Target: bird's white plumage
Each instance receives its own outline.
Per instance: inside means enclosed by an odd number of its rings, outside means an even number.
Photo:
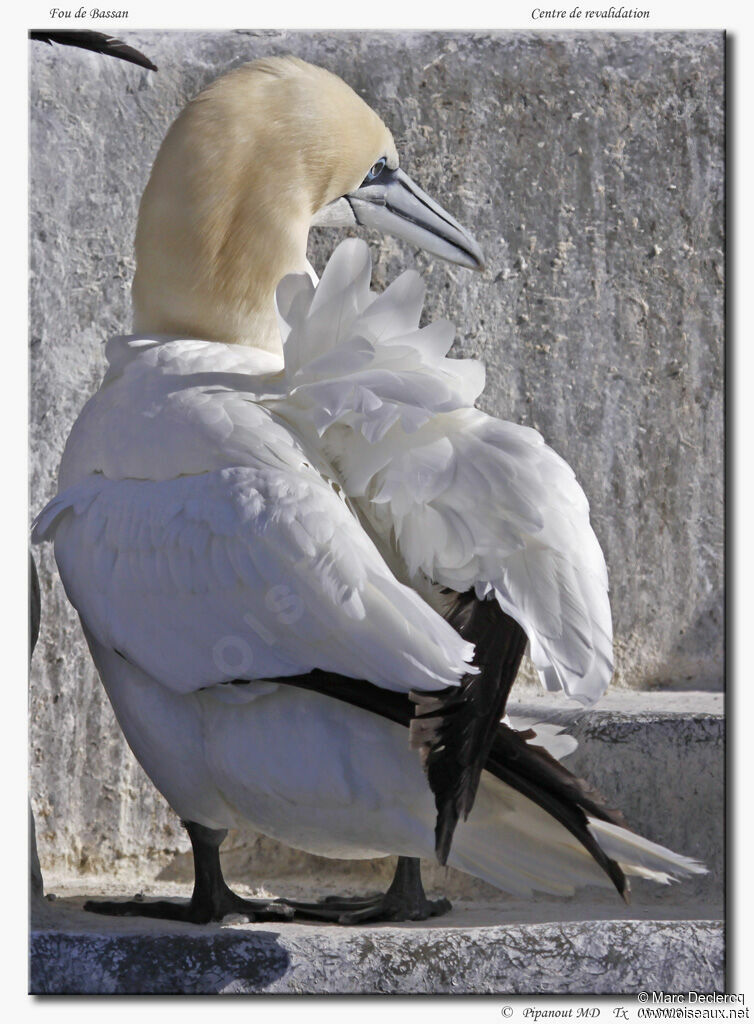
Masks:
[[[453,326],[441,321],[419,329],[424,287],[416,272],[405,272],[379,297],[369,291],[371,264],[366,243],[347,240],[335,251],[317,288],[304,274],[287,277],[278,288],[277,300],[284,346],[286,395],[279,408],[311,436],[327,459],[337,467],[346,491],[386,546],[393,548],[414,586],[421,576],[459,592],[475,587],[479,595],[493,593],[503,609],[522,625],[530,641],[532,658],[546,686],[590,704],[605,692],[612,672],[612,631],[605,562],[589,521],[588,503],[570,468],[532,429],[492,418],[473,407],[484,385],[484,367],[477,361],[445,358],[455,336]]]
[[[113,648],[164,685],[181,693],[238,677],[256,679],[305,673],[317,667],[403,691],[454,685],[468,668],[473,649],[413,591],[397,581],[335,487],[317,471],[295,435],[244,391],[245,378],[232,380],[227,371],[175,372],[177,342],[170,343],[161,364],[158,347],[136,342],[130,368],[107,381],[72,433],[64,463],[66,478],[75,478],[41,514],[35,528],[36,540],[55,535],[57,561],[70,599],[99,643]],[[188,342],[189,364],[198,350]],[[148,367],[136,366],[146,355]]]
[[[454,332],[445,324],[417,329],[423,289],[415,274],[404,275],[379,297],[370,292],[367,248],[349,241],[337,250],[317,288],[304,276],[284,279],[277,294],[285,360],[257,350],[198,340],[137,337],[113,339],[108,346],[109,373],[71,432],[61,467],[61,491],[38,517],[34,539],[53,538],[60,572],[124,733],[146,771],[180,816],[217,829],[248,822],[262,832],[313,852],[348,858],[390,853],[430,857],[434,848],[434,801],[406,730],[366,711],[268,680],[321,667],[402,691],[457,683],[473,651],[419,594],[423,579],[493,595],[526,628],[538,668],[572,694],[594,698],[608,680],[610,627],[604,563],[589,526],[586,501],[567,467],[532,430],[493,420],[472,408],[484,378],[479,363],[445,358]],[[508,786],[484,773],[473,814],[458,828],[449,862],[514,893],[569,893],[579,884],[607,882],[583,846],[548,814]],[[622,829],[591,829],[627,871],[664,881],[699,867]],[[544,730],[538,739],[560,756],[572,750],[572,741]],[[226,683],[240,676],[259,680],[245,687]]]

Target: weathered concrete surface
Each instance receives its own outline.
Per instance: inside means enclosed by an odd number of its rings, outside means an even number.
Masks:
[[[121,929],[96,924],[56,930],[42,928],[31,933],[30,990],[34,993],[181,993],[185,994],[296,993],[380,994],[499,993],[635,993],[641,990],[672,992],[724,991],[724,954],[722,925],[716,921],[607,920],[459,927],[446,924],[342,928],[298,925],[272,927],[268,924],[157,928],[147,922]]]
[[[32,510],[53,494],[57,464],[70,424],[103,373],[102,340],[128,328],[131,245],[138,200],[160,139],[185,100],[218,74],[254,56],[290,51],[331,68],[352,84],[392,126],[405,167],[476,234],[488,257],[486,273],[476,276],[415,253],[398,241],[371,236],[378,286],[416,262],[429,282],[427,310],[458,323],[457,353],[485,358],[489,382],[483,405],[490,411],[537,427],[574,466],[592,503],[594,525],[606,551],[611,577],[617,641],[617,686],[718,688],[721,680],[723,39],[720,34],[457,34],[137,33],[132,39],[161,66],[157,75],[84,53],[34,45],[31,50],[31,208]],[[182,844],[176,824],[124,747],[45,549],[40,557],[44,617],[31,694],[33,790],[42,863],[79,871],[117,864],[167,863]],[[323,233],[313,244],[313,262],[320,268],[336,239]],[[663,768],[654,749],[646,751],[646,774],[661,779]]]

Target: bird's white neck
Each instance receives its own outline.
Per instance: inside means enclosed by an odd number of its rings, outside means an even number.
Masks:
[[[256,228],[246,228],[247,220],[240,212],[229,215],[224,230],[199,224],[190,232],[183,223],[178,232],[167,218],[148,209],[146,193],[137,233],[137,270],[132,287],[135,332],[175,335],[250,346],[277,354],[283,352],[274,306],[274,291],[283,275],[307,271],[306,248],[308,216],[283,219],[281,209],[272,223],[258,223]]]

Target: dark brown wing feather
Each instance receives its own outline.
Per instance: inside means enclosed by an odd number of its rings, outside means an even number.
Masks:
[[[316,669],[306,674],[276,678],[272,681],[320,693],[326,696],[338,699],[406,727],[410,726],[414,708],[408,694],[385,690],[371,683]],[[246,680],[234,680],[233,684],[244,684]]]
[[[479,600],[472,591],[457,595],[447,619],[464,638],[475,645],[474,663],[480,670],[479,674],[465,676],[459,686],[436,693],[412,693],[411,697],[416,705],[416,714],[411,724],[411,744],[420,750],[430,786],[434,795],[438,814],[435,833],[436,851],[439,862],[445,865],[450,850],[453,834],[460,817],[467,818],[473,806],[481,774],[489,754],[527,643],[526,635],[518,623],[503,611],[495,600]]]
[[[29,39],[45,42],[50,44],[54,43],[76,47],[100,53],[133,63],[149,70],[158,71],[157,67],[144,55],[139,51],[115,38],[99,32],[88,30],[57,30],[53,31],[43,30],[30,30]]]

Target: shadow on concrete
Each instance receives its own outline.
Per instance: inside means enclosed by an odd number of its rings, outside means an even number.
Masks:
[[[209,943],[204,935],[87,935],[44,932],[32,936],[30,967],[30,994],[38,995],[108,994],[192,994],[246,992],[262,992],[289,971],[291,954],[279,944],[277,933],[262,931],[244,934],[234,931],[226,934],[216,932]]]

